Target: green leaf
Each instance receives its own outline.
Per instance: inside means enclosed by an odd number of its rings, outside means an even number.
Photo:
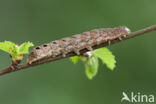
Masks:
[[[13,49],[14,51],[14,45],[16,44],[9,41],[3,41],[5,42],[0,42],[0,49],[6,52],[11,53],[12,51]]]
[[[94,51],[94,52],[102,61],[104,65],[105,63],[107,67],[112,70],[115,68],[115,62],[116,64],[115,57],[107,48],[101,48]]]
[[[86,52],[91,55],[88,55],[88,57],[82,56],[78,56],[70,57],[70,58],[75,65],[77,63],[79,59],[83,62],[85,66],[85,70],[86,76],[90,79],[91,79],[96,76],[96,75],[98,71],[98,64],[99,66],[98,60],[99,62],[98,58],[102,60],[103,64],[106,64],[107,67],[112,70],[115,68],[115,62],[116,64],[115,57],[107,48],[101,48],[99,49],[98,49],[94,51],[88,52],[90,53]]]
[[[87,57],[87,58],[86,57],[82,57],[83,59],[82,58],[83,61],[85,65],[85,70],[86,76],[91,80],[95,75],[96,77],[96,75],[98,71],[98,67],[99,63],[98,65],[98,59],[96,55],[91,56],[93,57]],[[86,58],[85,60],[84,58]]]
[[[13,54],[11,55],[12,57],[13,62],[14,61],[18,60],[22,60],[23,58],[24,57],[19,54]]]
[[[70,57],[71,61],[75,64],[77,63],[80,58],[80,56],[72,56],[74,57]]]
[[[29,53],[29,47],[31,47],[35,45],[31,42],[26,42],[20,45],[18,50],[18,54],[25,54]]]
[[[10,54],[13,61],[20,60],[24,59],[23,58],[23,54],[29,53],[28,52],[29,47],[34,46],[33,43],[29,42],[26,42],[21,45],[20,46],[12,42],[8,41],[3,41],[5,42],[0,42],[0,49],[4,51],[9,53]]]

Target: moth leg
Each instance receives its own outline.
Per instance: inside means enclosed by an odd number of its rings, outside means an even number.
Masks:
[[[80,55],[80,51],[76,49],[73,51],[78,55]]]
[[[121,36],[120,38],[119,36],[119,40],[122,40]]]
[[[126,36],[128,35],[123,35],[124,38],[128,37]]]
[[[60,51],[62,55],[62,57],[66,57],[67,52],[68,53],[66,49],[63,49]]]
[[[28,60],[27,59],[27,63],[30,65],[32,62]]]
[[[102,41],[97,41],[97,45],[99,45],[101,42]]]
[[[82,56],[87,57],[92,57],[92,53],[90,52],[85,52],[85,54],[84,52]]]
[[[52,56],[53,58],[57,56],[53,53]]]
[[[112,44],[111,43],[110,39],[108,42],[108,45]]]
[[[68,53],[62,53],[62,56],[65,57],[66,57],[66,54]]]
[[[101,41],[98,39],[96,41],[97,46],[98,45],[99,45]]]
[[[87,53],[83,53],[83,55],[81,56],[88,57],[88,54]]]
[[[93,50],[91,46],[87,46],[86,48],[90,51],[92,51]]]
[[[97,39],[97,45],[99,45],[101,43],[102,39],[101,37]]]

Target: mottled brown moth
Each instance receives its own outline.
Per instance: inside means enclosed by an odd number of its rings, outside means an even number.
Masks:
[[[85,48],[89,50],[87,51],[91,51],[93,46],[106,42],[109,42],[107,43],[111,44],[111,41],[118,38],[119,39],[120,39],[121,41],[122,37],[126,37],[130,31],[127,27],[121,26],[120,27],[114,28],[107,28],[95,29],[88,32],[85,32],[81,34],[73,35],[75,36],[65,38],[58,40],[53,41],[47,44],[42,45],[35,48],[32,51],[29,55],[27,62],[30,64],[34,62],[46,59],[52,57],[57,57],[58,55],[62,55],[64,57],[70,52],[74,52],[78,55],[80,55],[80,50],[85,49]]]

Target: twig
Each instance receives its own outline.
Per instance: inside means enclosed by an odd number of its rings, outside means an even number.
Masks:
[[[36,62],[31,64],[27,64],[27,63],[20,65],[14,68],[14,69],[10,67],[0,70],[0,76],[1,76],[8,73],[13,72],[24,69],[35,66],[42,64],[43,64],[54,61],[66,58],[73,56],[75,56],[77,55],[73,52],[69,53],[65,56],[67,57],[62,57],[61,55],[57,57],[51,58],[41,61]],[[111,45],[119,42],[125,40],[141,35],[142,35],[148,32],[156,30],[156,25],[152,25],[154,26],[151,26],[141,30],[139,30],[135,32],[130,33],[128,37],[123,37],[122,40],[117,39],[112,41],[111,40]],[[94,46],[93,49],[95,49],[107,46],[109,45],[107,41],[106,43],[103,43],[99,45]],[[84,49],[79,52],[82,54],[88,51],[87,49]]]

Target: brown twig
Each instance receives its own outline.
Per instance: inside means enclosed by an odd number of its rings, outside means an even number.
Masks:
[[[26,64],[28,63],[20,65],[14,68],[10,67],[0,70],[0,76],[1,76],[8,73],[13,72],[24,69],[35,66],[42,64],[43,64],[54,61],[61,59],[67,58],[72,56],[76,56],[77,55],[73,52],[69,53],[68,53],[66,57],[62,57],[61,55],[57,57],[50,58],[45,60],[40,61],[30,64]],[[125,40],[141,35],[142,35],[148,32],[156,30],[156,25],[152,25],[154,26],[151,26],[141,30],[139,30],[135,32],[130,33],[128,37],[123,37],[122,40],[117,39],[112,41],[111,40],[111,45],[119,42]],[[103,43],[99,45],[94,46],[93,49],[95,49],[107,46],[109,45],[107,41],[106,43]],[[82,54],[88,51],[87,49],[83,49],[85,50],[81,50],[80,53]]]

